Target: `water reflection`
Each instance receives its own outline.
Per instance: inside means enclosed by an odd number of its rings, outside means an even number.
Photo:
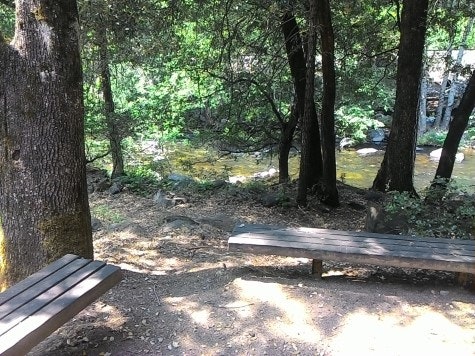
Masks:
[[[186,174],[192,174],[197,178],[219,176],[226,171],[228,176],[241,177],[252,177],[254,174],[278,167],[278,159],[277,154],[252,154],[228,155],[220,157],[218,153],[214,153],[206,148],[199,149],[181,146],[171,150],[168,155],[176,169]],[[336,154],[337,164],[337,178],[350,185],[362,188],[367,188],[371,187],[384,155],[383,151],[371,155],[361,156],[354,150],[345,150]],[[429,185],[434,176],[438,163],[429,158],[429,153],[435,148],[426,148],[422,151],[417,153],[416,160],[414,182],[416,189],[420,191]],[[474,149],[464,150],[465,160],[461,163],[455,163],[452,177],[465,186],[469,186],[469,191],[475,191],[475,153]],[[298,177],[299,159],[298,155],[293,155],[289,161],[290,177],[294,179]]]
[[[384,153],[361,157],[354,151],[345,151],[337,153],[337,177],[344,176],[347,184],[363,188],[367,188],[371,186],[374,179],[380,166]],[[429,185],[435,174],[438,164],[439,163],[430,159],[429,155],[433,148],[426,148],[422,151],[417,153],[416,158],[414,178],[414,184],[417,190],[420,191]],[[462,163],[455,163],[452,177],[465,186],[469,186],[469,191],[475,191],[475,178],[473,172],[475,172],[475,153],[473,149],[464,151],[465,159]]]

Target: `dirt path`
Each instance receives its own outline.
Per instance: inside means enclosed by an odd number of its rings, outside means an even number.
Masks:
[[[262,257],[229,253],[226,246],[228,228],[238,221],[350,229],[361,229],[365,213],[344,204],[336,213],[264,208],[251,202],[244,203],[226,198],[191,199],[189,203],[166,210],[157,207],[152,200],[123,193],[115,196],[95,195],[91,197],[92,214],[102,222],[94,234],[96,257],[124,268],[124,280],[98,301],[90,306],[33,350],[32,355],[290,355],[405,355],[414,354],[475,355],[475,295],[454,285],[453,274],[341,264],[325,264],[327,272],[323,280],[316,280],[309,275],[310,265],[306,259]]]

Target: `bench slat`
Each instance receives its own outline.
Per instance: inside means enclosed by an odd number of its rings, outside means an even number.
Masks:
[[[87,264],[89,260],[81,259],[76,259],[62,268],[57,270],[45,278],[41,279],[38,283],[33,284],[28,288],[24,290],[6,303],[0,306],[0,335],[2,334],[1,329],[5,322],[7,317],[14,311],[35,298],[55,285],[60,282],[73,273]]]
[[[2,318],[0,321],[0,336],[4,334],[10,329],[38,311],[50,302],[67,291],[74,286],[104,266],[105,262],[95,261],[92,262],[84,259],[78,259],[64,268],[56,272],[48,278],[44,284],[37,284],[22,293],[19,298],[14,300],[15,310]],[[32,296],[25,300],[24,295],[31,291]]]
[[[382,239],[388,238],[391,239],[397,238],[410,240],[418,239],[422,239],[425,241],[433,243],[442,243],[444,244],[448,241],[454,241],[458,244],[463,244],[473,247],[473,240],[464,240],[460,239],[456,240],[430,237],[418,237],[407,235],[399,235],[359,231],[348,231],[318,228],[300,227],[288,227],[260,224],[237,224],[233,230],[233,234],[241,232],[254,232],[276,230],[288,231],[293,234],[305,233],[310,234],[316,234],[320,233],[325,235],[356,236],[367,236]]]
[[[33,285],[39,282],[53,273],[58,270],[62,268],[66,265],[79,258],[80,257],[72,254],[68,254],[53,262],[36,273],[24,279],[0,294],[0,306],[17,295],[21,293],[25,290],[29,288]]]
[[[333,235],[325,236],[318,234],[315,236],[303,235],[296,235],[289,231],[275,230],[265,232],[263,231],[256,233],[241,233],[233,236],[233,240],[237,242],[234,238],[238,238],[245,242],[247,238],[252,241],[257,240],[268,240],[270,245],[275,241],[285,241],[300,244],[306,243],[315,245],[315,249],[319,246],[342,246],[358,248],[367,248],[371,247],[375,250],[390,253],[391,251],[398,252],[405,251],[423,253],[421,254],[433,253],[441,255],[467,257],[471,258],[475,256],[475,252],[471,252],[464,248],[460,248],[453,244],[443,245],[439,244],[435,246],[427,243],[421,239],[409,241],[403,240],[397,238],[380,240],[372,237],[364,237],[358,236],[354,237]]]
[[[448,240],[429,238],[418,238],[406,236],[360,232],[349,232],[334,230],[307,228],[281,228],[264,225],[243,225],[237,225],[228,241],[229,251],[249,252],[256,254],[269,254],[293,257],[304,257],[319,260],[329,260],[393,266],[452,271],[457,272],[473,273],[475,269],[475,240]]]
[[[284,238],[296,236],[316,238],[317,237],[330,238],[333,236],[340,240],[346,237],[350,240],[356,241],[360,239],[365,239],[372,238],[378,241],[383,242],[387,240],[401,242],[406,241],[413,244],[423,244],[434,247],[441,246],[444,248],[448,246],[455,249],[460,249],[469,252],[475,252],[475,242],[472,240],[455,240],[439,238],[416,237],[405,235],[396,235],[373,233],[361,231],[347,231],[312,228],[282,228],[257,224],[247,225],[240,224],[234,229],[233,234],[247,233],[266,234],[271,230],[273,235],[278,235]]]
[[[120,268],[109,265],[105,265],[89,277],[73,287],[40,310],[29,317],[17,326],[11,329],[6,333],[0,337],[0,354],[3,356],[15,356],[20,354],[24,354],[87,306],[121,280],[122,276]]]

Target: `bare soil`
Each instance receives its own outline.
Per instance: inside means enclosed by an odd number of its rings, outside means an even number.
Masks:
[[[342,207],[331,210],[313,202],[307,211],[293,207],[264,207],[250,193],[218,194],[187,194],[187,203],[165,209],[157,206],[152,199],[125,192],[116,195],[92,194],[90,199],[93,216],[99,219],[94,236],[95,258],[123,267],[123,281],[36,347],[30,355],[327,355],[475,355],[475,294],[456,285],[452,273],[330,263],[323,264],[326,270],[322,281],[310,276],[310,261],[301,259],[231,253],[227,251],[227,240],[234,223],[245,222],[355,230],[364,228],[365,211],[361,209],[366,203],[360,191],[342,185],[340,190]]]

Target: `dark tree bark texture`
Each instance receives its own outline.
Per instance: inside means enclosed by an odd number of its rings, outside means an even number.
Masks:
[[[0,289],[36,271],[41,267],[67,253],[75,253],[88,258],[93,258],[92,238],[86,181],[86,172],[84,148],[82,74],[78,42],[78,13],[75,1],[17,0],[16,5],[16,33],[13,44],[0,43],[0,258]]]
[[[381,166],[373,183],[373,189],[380,191],[408,191],[415,194],[413,182],[413,177],[415,158],[415,150],[417,135],[417,121],[418,105],[422,68],[422,63],[425,41],[428,0],[415,1],[411,0],[404,0],[401,18],[401,31],[398,60],[395,107],[388,145]]]
[[[336,185],[336,168],[335,145],[335,119],[334,112],[336,92],[335,67],[335,56],[334,35],[331,17],[331,12],[330,5],[328,0],[316,0],[317,14],[317,23],[320,34],[321,43],[322,63],[323,88],[322,107],[320,116],[321,120],[321,131],[323,166],[323,173],[319,189],[320,198],[322,202],[331,206],[339,206],[339,197]]]
[[[104,112],[106,119],[113,167],[111,177],[114,178],[124,175],[124,164],[123,155],[121,134],[117,123],[117,119],[115,113],[115,108],[111,83],[110,74],[108,50],[108,46],[107,33],[105,28],[101,28],[98,32],[100,70],[101,86],[104,103]]]
[[[306,60],[306,68],[304,106],[303,116],[301,122],[302,149],[301,154],[299,178],[297,197],[297,203],[302,206],[306,206],[308,189],[312,187],[319,182],[321,175],[321,169],[317,176],[313,169],[313,159],[316,147],[321,155],[320,140],[320,135],[314,101],[315,85],[315,69],[316,47],[316,5],[314,1],[310,1],[308,28],[308,38]],[[318,137],[318,146],[316,146],[315,137]]]
[[[437,178],[439,178],[448,181],[451,177],[454,165],[455,158],[460,141],[467,126],[469,118],[475,107],[475,71],[473,71],[460,103],[458,107],[452,111],[453,115],[446,138],[444,142],[442,151],[435,177],[436,178],[433,186],[438,185]]]

